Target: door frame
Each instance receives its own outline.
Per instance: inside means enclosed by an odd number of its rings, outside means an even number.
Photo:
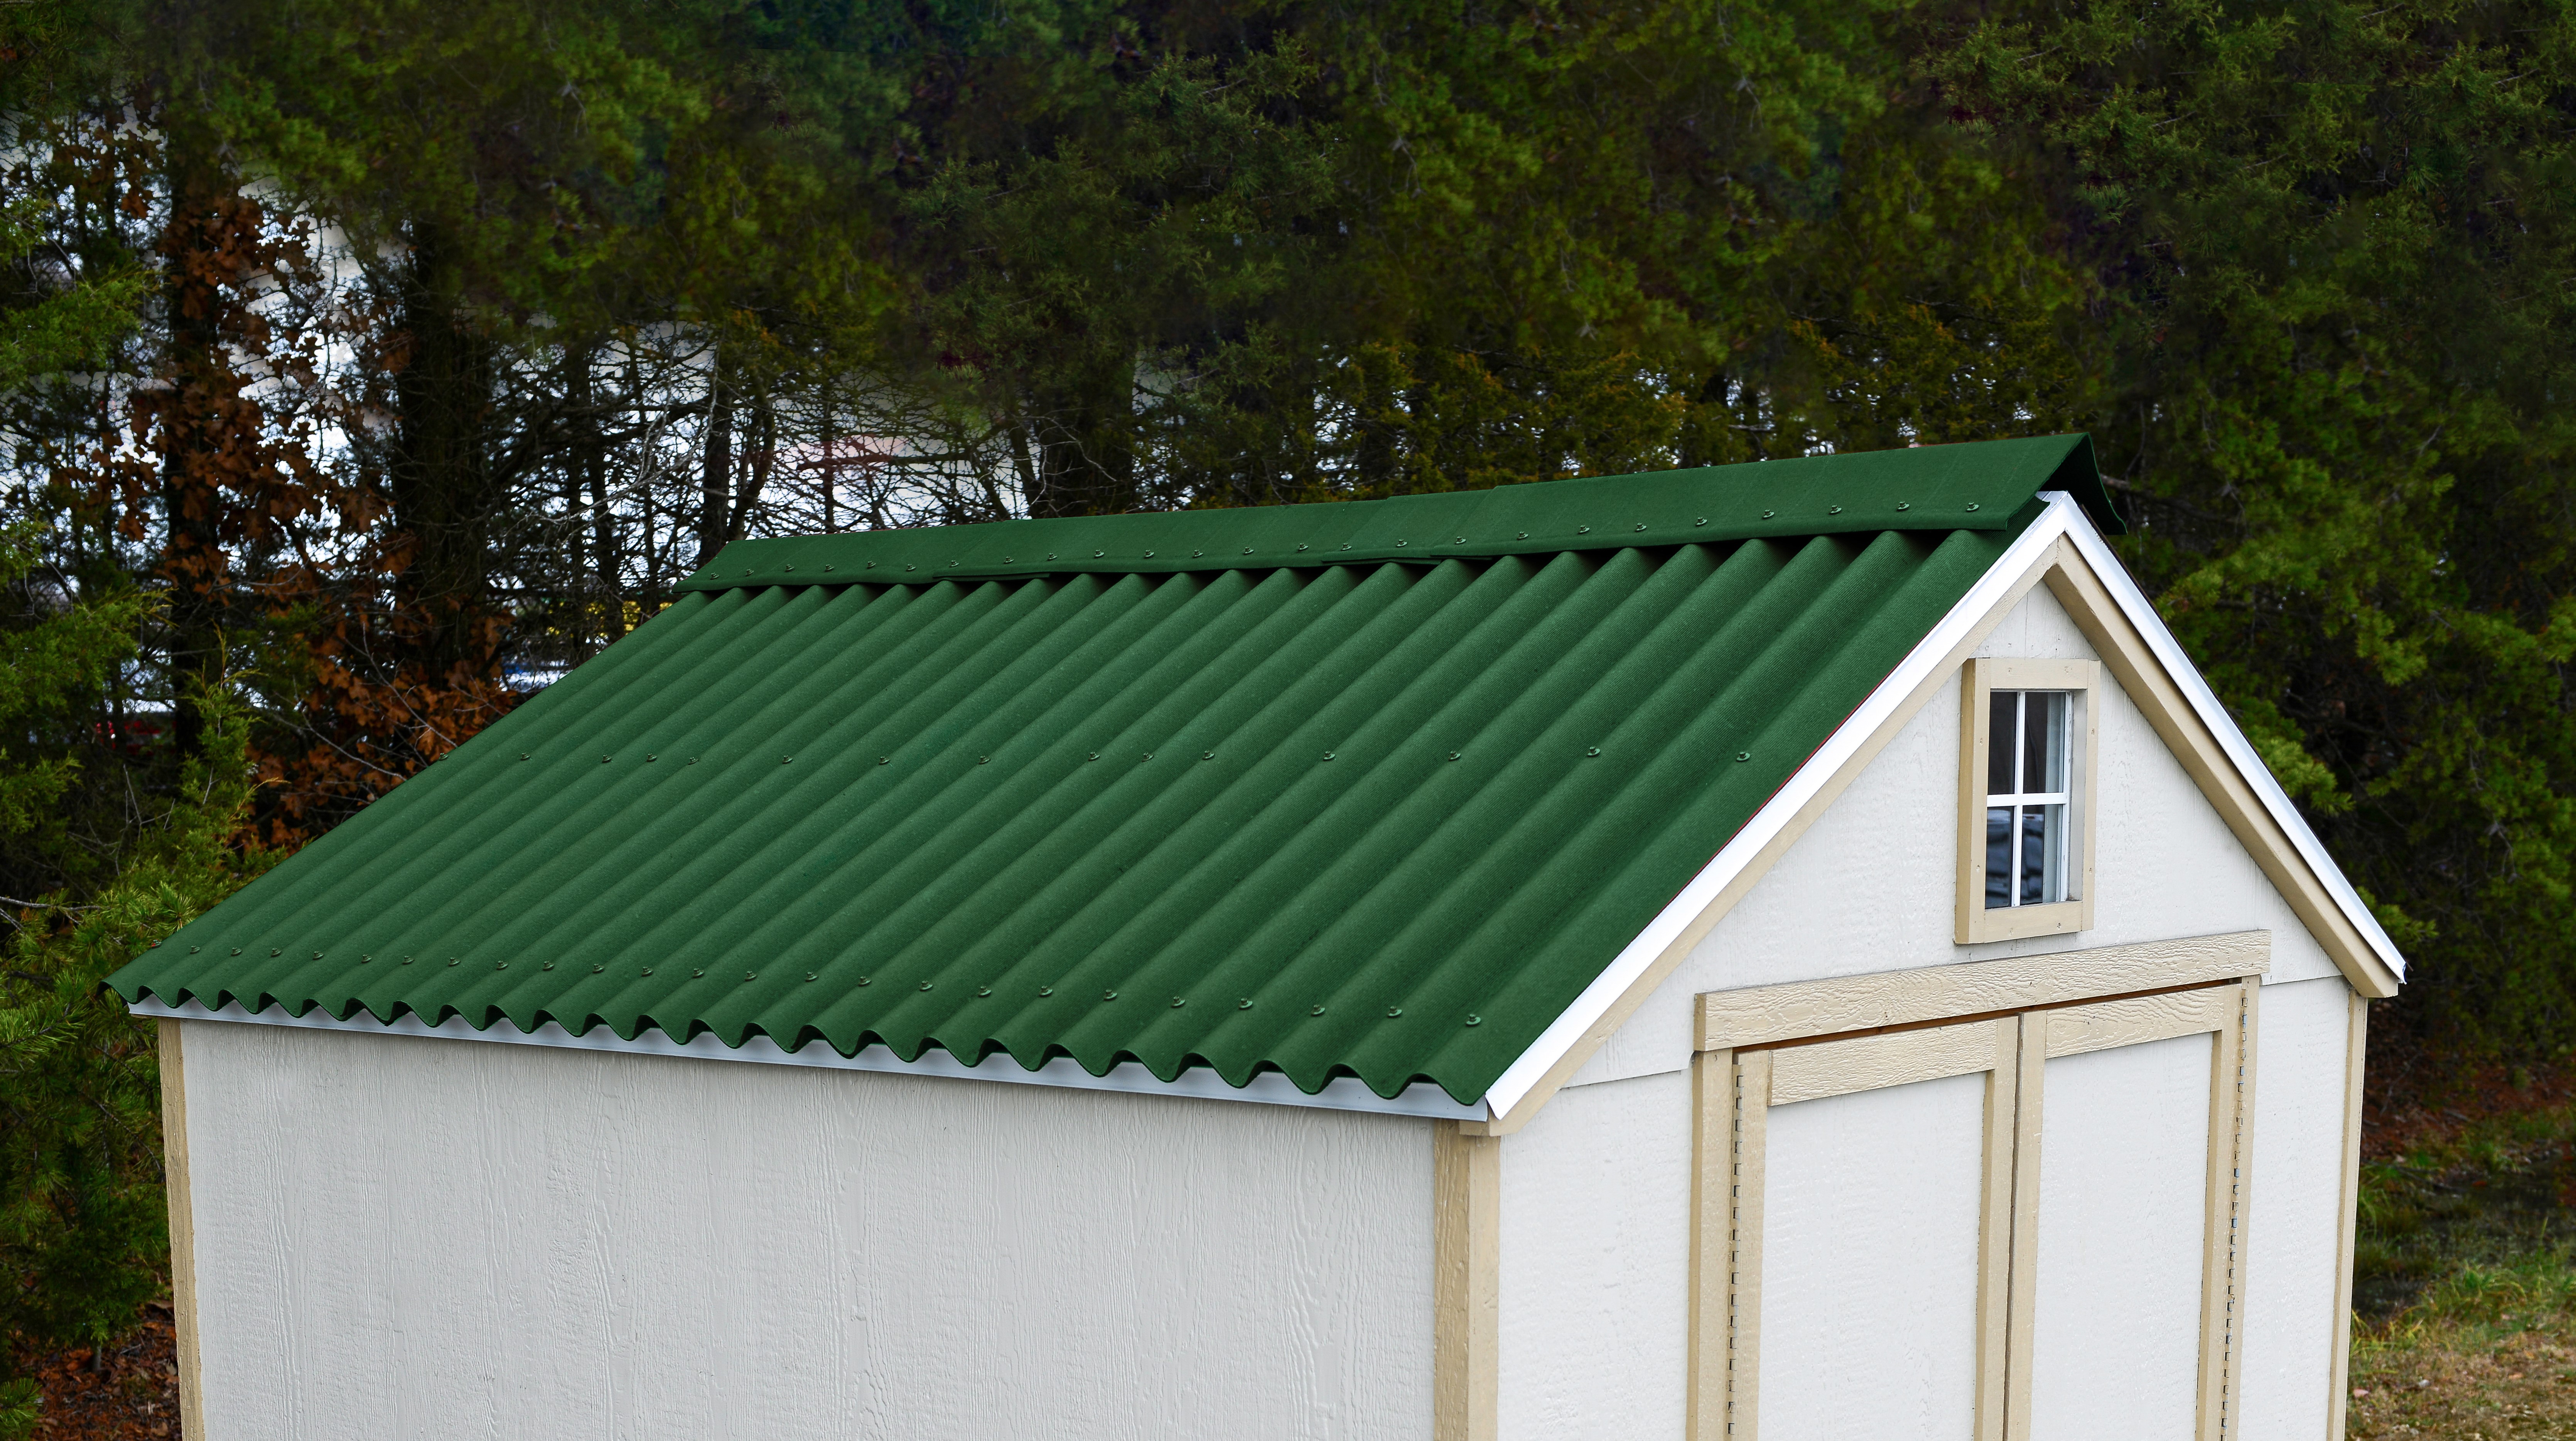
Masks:
[[[2186,1035],[2213,1033],[2206,1183],[2197,1434],[2205,1441],[2224,1436],[2243,1306],[2239,1236],[2248,1201],[2258,989],[2270,963],[2269,932],[2246,932],[1708,993],[1697,998],[1687,1419],[1691,1441],[1757,1441],[1763,1168],[1770,1107],[1980,1071],[1988,1076],[1981,1207],[1975,1436],[1981,1441],[2024,1441],[2028,1434],[2042,1108],[2048,1059]]]

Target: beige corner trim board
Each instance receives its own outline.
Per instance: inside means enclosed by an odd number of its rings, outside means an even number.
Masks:
[[[2072,498],[2050,491],[2044,512],[1799,770],[1488,1090],[1486,1133],[1503,1136],[1520,1128],[1600,1047],[1920,709],[1955,675],[2015,604],[2043,579],[2103,655],[2112,672],[2355,988],[2375,998],[2393,995],[2403,972],[2402,957],[2093,527]]]
[[[1768,1112],[1805,1101],[1982,1072],[1987,1077],[1979,1237],[1974,1435],[1981,1441],[2028,1441],[2033,1432],[2032,1385],[2046,1069],[2050,1059],[2203,1034],[2211,1037],[2210,1107],[2202,1224],[2202,1300],[2198,1325],[2198,1441],[2228,1436],[2243,1301],[2237,1238],[2248,1201],[2257,1003],[2269,945],[2260,932],[2154,947],[2125,947],[2087,977],[2098,984],[2186,977],[2183,988],[2091,1001],[2050,988],[2036,972],[2003,979],[2002,985],[1907,991],[1893,975],[1723,993],[1723,1004],[1701,1010],[1703,1048],[1694,1059],[1691,1315],[1686,1414],[1691,1441],[1750,1441],[1759,1434],[1763,1206]],[[2010,1013],[1944,1020],[1939,1011],[2017,995],[2035,998]],[[1865,1024],[1832,1032],[1806,1028],[1858,1018]]]
[[[203,1437],[197,1293],[185,1085],[183,1023],[166,1017],[157,1022],[157,1053],[160,1075],[175,1343],[181,1431],[187,1437]]]
[[[1496,1441],[1499,1404],[1500,1140],[1466,1133],[1455,1121],[1434,1123],[1434,1441]]]
[[[2349,1395],[2349,1356],[2353,1315],[2351,1293],[2357,1225],[2358,1179],[2369,999],[2357,993],[2348,997],[2339,1229],[2336,1277],[2334,1336],[2329,1378],[2330,1438],[2345,1436]]]

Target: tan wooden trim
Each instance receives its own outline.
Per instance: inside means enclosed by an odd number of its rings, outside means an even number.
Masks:
[[[2235,1027],[2241,1005],[2236,986],[2221,986],[2132,998],[2045,1012],[2048,1056],[2056,1058]]]
[[[1498,1423],[1499,1207],[1499,1139],[1465,1134],[1459,1122],[1434,1122],[1435,1325],[1434,1330],[1434,1441],[1495,1441]]]
[[[1770,1106],[1777,1107],[1815,1099],[1987,1071],[1995,1065],[1997,1020],[1959,1025],[1893,1032],[1781,1049],[1774,1053]]]
[[[1950,682],[1956,670],[2051,568],[2077,556],[2073,543],[2062,536],[2036,556],[1995,606],[1954,645],[1942,664],[1934,668],[1771,839],[1676,937],[1585,1033],[1507,1113],[1486,1123],[1466,1123],[1483,1134],[1502,1136],[1518,1131],[1640,1007],[1723,918],[1762,878],[1934,696]]]
[[[1700,994],[1697,1000],[1697,1047],[1704,1050],[1728,1049],[2083,1001],[2098,996],[2225,981],[2269,971],[2269,932],[2245,932],[1982,961]]]
[[[1767,1116],[1775,1052],[1753,1052],[1736,1055],[1732,1084],[1733,1120],[1727,1270],[1728,1326],[1724,1434],[1731,1441],[1754,1441],[1758,1430],[1759,1336]]]
[[[2238,1047],[2238,1072],[2228,1233],[2226,1333],[2223,1339],[2224,1394],[2221,1436],[2231,1436],[2239,1430],[2236,1423],[2242,1410],[2240,1382],[2247,1312],[2246,1289],[2249,1273],[2245,1241],[2251,1217],[2256,1099],[2259,1070],[2261,982],[2248,980],[2235,988],[2242,1000]]]
[[[2046,582],[2219,814],[2354,987],[2369,998],[2394,996],[2399,981],[2339,906],[2100,581],[2070,545],[2067,562],[2046,571]]]
[[[2356,992],[2349,997],[2338,1252],[2334,1315],[2335,1337],[2331,1359],[2328,1437],[2338,1441],[2346,1435],[2348,1402],[2350,1394],[2349,1359],[2353,1314],[2351,1295],[2355,1253],[2366,1046],[2369,999]]]
[[[182,1021],[166,1018],[158,1021],[156,1038],[161,1089],[164,1163],[169,1227],[175,1345],[181,1433],[191,1438],[204,1436],[193,1221],[193,1195],[190,1180]]]
[[[1731,1052],[1695,1052],[1692,1062],[1693,1117],[1686,1429],[1687,1441],[1724,1441],[1725,1381],[1730,1326],[1728,1278],[1733,1217],[1731,1175],[1734,1168],[1734,1058]]]
[[[2013,1120],[2012,1203],[2005,1351],[2005,1435],[2018,1441],[2031,1433],[2032,1371],[2035,1343],[2036,1255],[2047,1029],[2042,1018],[2026,1015],[2018,1019],[2016,1038],[2016,1107]]]
[[[1962,722],[1960,730],[1958,879],[1956,893],[1956,941],[1971,944],[2077,932],[2093,928],[2095,791],[2100,663],[2087,659],[1998,657],[1969,659],[1961,671]],[[1989,695],[1995,690],[2065,690],[2076,694],[2077,743],[2070,764],[2070,827],[2075,866],[2075,899],[2046,905],[1992,909],[1986,908],[1985,779],[1990,723]]]
[[[1994,1022],[1983,1140],[1983,1188],[1980,1219],[1976,1357],[1977,1361],[1975,1441],[2005,1441],[2014,1204],[2014,1172],[2021,1022],[2017,1017]]]
[[[2226,1346],[2233,1237],[2241,1065],[2240,1034],[2232,1025],[2213,1032],[2206,1155],[2201,1333],[2196,1436],[2202,1441],[2218,1441],[2223,1436],[2227,1395]]]

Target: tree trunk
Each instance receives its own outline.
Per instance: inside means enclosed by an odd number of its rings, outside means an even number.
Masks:
[[[702,567],[711,562],[729,538],[733,463],[732,428],[735,376],[724,349],[719,345],[710,374],[707,424],[705,432],[701,484],[702,503],[699,520],[697,565]]]
[[[405,348],[394,381],[397,416],[389,478],[394,522],[409,549],[397,586],[412,656],[429,675],[457,682],[488,671],[497,657],[503,621],[489,603],[492,525],[500,502],[491,460],[495,368],[492,343],[475,332],[462,310],[457,279],[434,234],[418,228],[402,271],[401,320]]]

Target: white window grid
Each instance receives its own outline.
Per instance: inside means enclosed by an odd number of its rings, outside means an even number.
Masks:
[[[1991,790],[1991,758],[1985,802],[1990,824],[1993,811],[2007,809],[2012,813],[2004,872],[1997,876],[1989,863],[1987,907],[1997,909],[2056,903],[2072,899],[2067,852],[2072,811],[2072,778],[2076,772],[2073,726],[2077,697],[2071,692],[2038,690],[1995,691],[1994,700],[2011,699],[2009,729],[1996,717],[1987,744],[2008,756],[2015,787],[2028,786],[2032,764],[2026,738],[2036,710],[2038,723],[2052,728],[2044,754],[2054,758],[2053,766],[2043,762],[2036,769],[2054,769],[2057,789]],[[2024,817],[2034,811],[2045,819],[2054,808],[2054,825],[2044,821],[2039,895],[2031,896],[2025,883]]]

